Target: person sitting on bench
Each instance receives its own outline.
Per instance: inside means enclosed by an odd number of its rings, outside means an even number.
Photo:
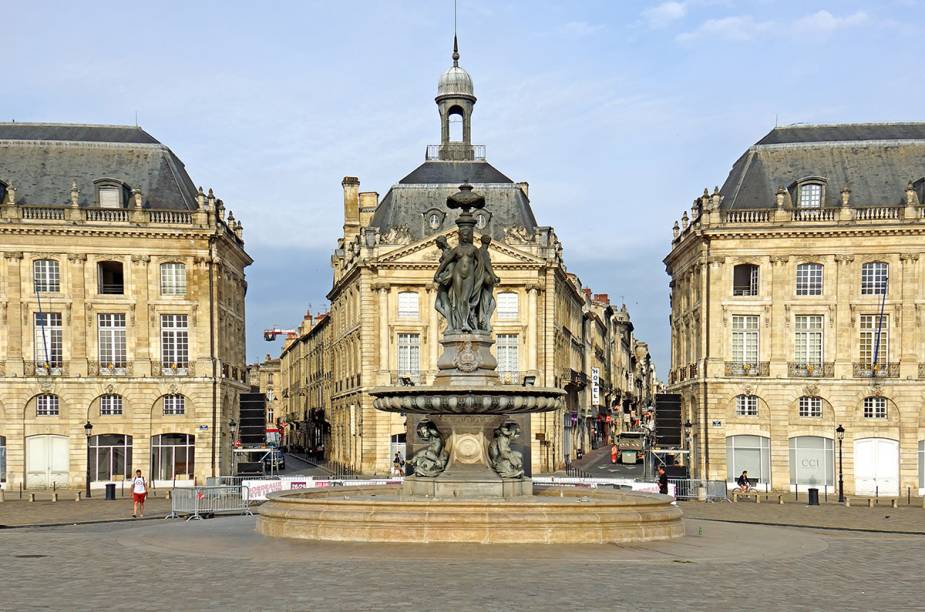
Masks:
[[[747,493],[751,490],[751,486],[749,480],[748,475],[746,470],[739,476],[736,482],[739,487],[739,491],[743,493]]]

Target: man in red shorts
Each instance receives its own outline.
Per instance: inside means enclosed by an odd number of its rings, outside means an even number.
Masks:
[[[136,516],[144,518],[144,505],[147,492],[147,484],[145,479],[142,475],[141,470],[136,470],[132,488],[133,500],[133,512],[132,517],[136,519]]]

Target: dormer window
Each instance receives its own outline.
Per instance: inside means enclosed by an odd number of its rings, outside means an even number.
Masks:
[[[802,209],[817,209],[822,206],[823,186],[821,183],[813,182],[808,182],[800,185],[799,190],[798,207]]]
[[[100,179],[95,182],[97,193],[97,203],[100,208],[117,209],[125,207],[125,187],[122,182],[114,179]]]

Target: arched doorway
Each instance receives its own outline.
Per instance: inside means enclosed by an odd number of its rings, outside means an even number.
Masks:
[[[30,489],[51,487],[53,483],[63,487],[69,485],[69,437],[58,435],[35,435],[26,438],[26,487]]]

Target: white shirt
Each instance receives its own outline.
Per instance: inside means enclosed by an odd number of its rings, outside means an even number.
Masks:
[[[133,481],[133,493],[146,493],[145,481],[143,477],[136,477]]]

